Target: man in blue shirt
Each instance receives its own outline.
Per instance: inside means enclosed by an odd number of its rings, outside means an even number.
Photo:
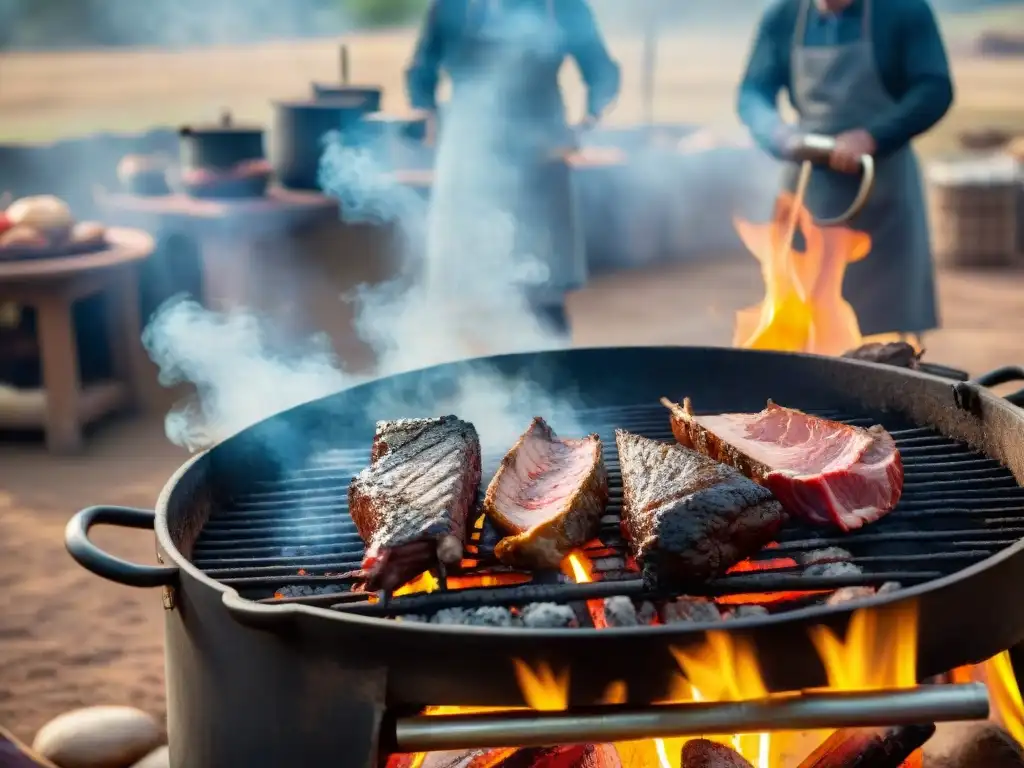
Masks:
[[[952,106],[953,90],[946,53],[934,14],[926,0],[774,0],[762,18],[738,97],[738,114],[761,146],[778,155],[800,133],[819,133],[837,137],[829,169],[815,170],[805,204],[818,217],[836,216],[853,200],[859,181],[860,157],[865,154],[876,157],[876,185],[866,207],[849,225],[871,235],[873,246],[868,258],[847,267],[843,294],[854,307],[864,335],[894,332],[915,334],[938,327],[933,269],[920,172],[910,141],[936,124]],[[783,90],[800,117],[795,127],[782,123],[776,99]],[[792,187],[797,169],[787,169],[787,183]]]
[[[462,251],[475,250],[478,263],[494,256],[493,264],[474,264],[495,284],[515,277],[498,253],[502,244],[466,245],[464,241],[452,243],[453,229],[466,229],[472,222],[471,207],[478,209],[477,222],[493,223],[506,215],[513,221],[514,241],[503,256],[506,263],[534,259],[545,268],[525,294],[542,323],[561,335],[569,333],[564,303],[566,293],[585,282],[586,264],[573,201],[569,170],[561,156],[576,138],[567,123],[558,74],[566,57],[575,59],[588,90],[586,123],[595,123],[619,94],[620,70],[608,53],[587,0],[432,0],[407,75],[408,98],[414,108],[436,112],[439,76],[443,69],[452,82],[452,98],[444,108],[432,201],[436,238],[445,237],[446,245],[431,250],[449,252],[452,272],[465,272],[467,265],[454,261],[471,257]]]

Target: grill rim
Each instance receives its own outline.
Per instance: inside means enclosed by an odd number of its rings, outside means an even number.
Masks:
[[[858,609],[892,606],[905,600],[913,600],[968,579],[1020,554],[1024,549],[1024,538],[985,559],[937,579],[903,588],[894,593],[854,599],[835,606],[813,605],[765,616],[732,619],[728,622],[711,622],[631,627],[534,629],[467,626],[426,625],[366,616],[296,603],[277,605],[263,604],[241,597],[237,590],[208,576],[192,564],[173,542],[167,522],[167,509],[174,499],[175,491],[194,472],[208,471],[218,454],[230,451],[230,444],[261,424],[305,407],[308,402],[252,426],[223,442],[192,457],[168,480],[158,498],[155,531],[160,549],[193,578],[222,592],[224,605],[236,618],[261,628],[271,628],[279,619],[283,625],[301,615],[379,628],[384,623],[389,632],[407,633],[409,637],[431,634],[460,636],[473,635],[538,640],[569,636],[582,640],[586,637],[617,635],[692,638],[713,629],[731,632],[752,628],[804,623],[807,618],[821,618],[823,624],[842,617],[850,617]],[[956,400],[957,383],[930,373],[857,360],[766,351],[663,345],[659,346],[575,348],[568,353],[598,351],[611,357],[619,350],[648,351],[728,352],[779,359],[799,358],[855,370],[940,384],[953,392]],[[1017,421],[1024,431],[1024,412],[978,383],[997,372],[992,372],[966,383],[972,394],[980,399],[971,404],[980,412],[979,405],[992,407]],[[495,356],[459,362],[484,364],[502,359],[533,358],[546,353],[536,352]],[[1024,482],[1003,457],[993,455],[984,447],[971,445],[987,457],[997,460],[1010,471],[1022,487]],[[356,390],[368,391],[385,380],[379,378],[344,391],[351,394]],[[398,375],[403,376],[427,374],[453,365],[443,364]],[[926,424],[940,434],[947,435],[937,424]]]
[[[230,445],[260,427],[256,424],[223,443],[186,461],[164,486],[150,519],[156,533],[158,561],[177,569],[175,578],[165,581],[164,602],[172,628],[183,621],[195,641],[206,635],[205,621],[227,622],[236,628],[259,631],[253,641],[287,650],[295,662],[313,656],[328,664],[351,664],[386,675],[388,705],[405,707],[435,704],[522,706],[524,702],[510,659],[571,671],[570,707],[597,703],[609,682],[626,682],[630,703],[649,703],[665,696],[667,682],[680,671],[670,649],[691,647],[706,640],[709,631],[723,631],[754,644],[769,691],[813,688],[828,684],[807,632],[809,626],[823,626],[842,636],[857,610],[880,611],[906,600],[918,600],[920,627],[930,627],[939,640],[921,636],[917,652],[919,680],[967,663],[978,662],[1024,639],[1024,610],[1010,597],[1001,597],[1007,584],[1024,581],[1024,538],[963,570],[894,593],[832,606],[814,606],[765,617],[738,619],[725,623],[594,629],[512,629],[418,624],[358,616],[302,604],[265,605],[242,598],[236,590],[209,577],[193,566],[172,537],[169,518],[185,548],[208,510],[212,495],[221,493],[217,456],[230,455]],[[1024,469],[1024,413],[984,388],[985,382],[957,383],[933,375],[853,360],[721,348],[660,346],[581,349],[552,353],[527,353],[459,363],[454,366],[503,361],[506,369],[530,368],[529,359],[552,355],[599,356],[602,362],[617,354],[649,368],[651,361],[682,371],[698,359],[710,368],[706,376],[720,376],[723,368],[740,365],[747,374],[757,374],[756,365],[778,365],[768,382],[807,373],[811,386],[799,385],[791,395],[815,398],[817,389],[876,411],[893,410],[952,439],[963,441],[1008,468],[1020,485]],[[113,559],[92,545],[87,557],[72,552],[84,567],[108,579],[133,586],[160,586],[135,580]],[[965,621],[949,605],[973,606],[979,599],[987,601],[978,621]],[[745,381],[725,387],[728,398],[746,389]],[[201,603],[213,611],[203,621],[194,611]],[[270,425],[256,439],[282,434]],[[414,376],[442,368],[459,369],[450,364],[405,375]],[[219,476],[216,484],[206,483],[211,470]],[[667,391],[678,389],[666,372]],[[1024,380],[1024,370],[1017,368],[1013,380]],[[302,426],[306,413],[290,426]]]

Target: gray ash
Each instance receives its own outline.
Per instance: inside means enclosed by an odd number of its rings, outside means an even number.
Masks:
[[[872,596],[889,594],[902,589],[902,585],[897,582],[886,582],[876,589],[876,588],[869,586],[848,587],[842,588],[833,593],[827,600],[825,605],[837,605],[854,600],[861,599]]]
[[[521,609],[519,617],[524,627],[536,629],[578,627],[579,623],[573,610],[567,606],[551,603],[531,603]]]
[[[856,587],[845,587],[838,590],[828,597],[826,601],[826,605],[839,605],[844,603],[869,597],[874,595],[876,591],[874,587],[868,587],[858,586]]]
[[[285,586],[276,591],[275,595],[285,598],[298,598],[341,593],[347,591],[343,585],[333,584],[321,585],[319,586],[306,584],[304,585],[291,585]]]
[[[603,605],[605,620],[610,627],[623,627],[636,626],[640,623],[637,612],[630,598],[623,596],[613,596],[605,599]]]
[[[658,611],[655,605],[648,601],[644,601],[637,611],[637,616],[639,623],[646,625],[650,625],[654,624],[658,617]]]
[[[828,547],[820,549],[799,553],[796,558],[799,564],[805,567],[817,564],[826,563],[852,561],[853,555],[846,550],[839,547]]]
[[[863,574],[863,570],[857,565],[851,562],[841,561],[832,561],[830,562],[821,562],[810,565],[804,569],[803,575],[809,577],[827,577],[832,578],[837,577],[858,576]]]
[[[449,608],[440,610],[431,617],[429,621],[433,624],[473,626],[510,627],[515,624],[514,617],[507,608],[485,606],[471,609],[463,608]]]
[[[722,620],[722,616],[716,604],[703,598],[681,597],[674,601],[666,603],[662,610],[662,619],[665,624],[670,624],[688,622],[714,622]]]
[[[731,611],[727,612],[722,616],[723,620],[729,620],[769,616],[769,611],[764,606],[758,605],[741,605]]]

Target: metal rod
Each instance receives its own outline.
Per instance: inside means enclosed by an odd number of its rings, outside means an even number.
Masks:
[[[812,692],[739,702],[593,708],[571,712],[510,711],[506,713],[408,717],[395,720],[395,751],[407,753],[484,748],[521,747],[614,742],[693,735],[743,733],[830,728],[888,726],[933,722],[985,719],[990,714],[987,688],[979,683],[963,685],[922,686],[906,690],[836,693]]]
[[[657,63],[658,30],[657,25],[656,0],[648,0],[645,4],[646,15],[645,19],[642,66],[642,81],[641,85],[643,117],[645,125],[649,127],[653,125],[654,117],[655,83]]]
[[[347,45],[342,44],[340,47],[340,71],[341,83],[344,85],[348,85],[350,81],[349,56]]]
[[[449,607],[513,606],[534,602],[562,602],[592,600],[615,596],[658,599],[672,596],[672,594],[648,588],[641,579],[619,579],[579,584],[545,584],[529,583],[517,586],[497,587],[475,587],[449,591],[407,595],[395,598],[386,606],[376,603],[355,603],[333,606],[339,611],[368,616],[392,616],[407,613],[430,613]],[[856,586],[879,586],[886,582],[897,582],[904,586],[938,578],[942,575],[939,571],[914,571],[906,570],[855,575],[814,577],[795,574],[767,574],[752,576],[732,576],[710,582],[687,591],[690,596],[713,597],[727,595],[775,592],[802,592],[827,591]]]

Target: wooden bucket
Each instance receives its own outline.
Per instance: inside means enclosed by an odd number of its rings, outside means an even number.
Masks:
[[[1007,156],[967,158],[930,167],[928,175],[928,202],[933,251],[938,264],[951,268],[1008,267],[1016,263],[1021,181],[1016,164]]]

